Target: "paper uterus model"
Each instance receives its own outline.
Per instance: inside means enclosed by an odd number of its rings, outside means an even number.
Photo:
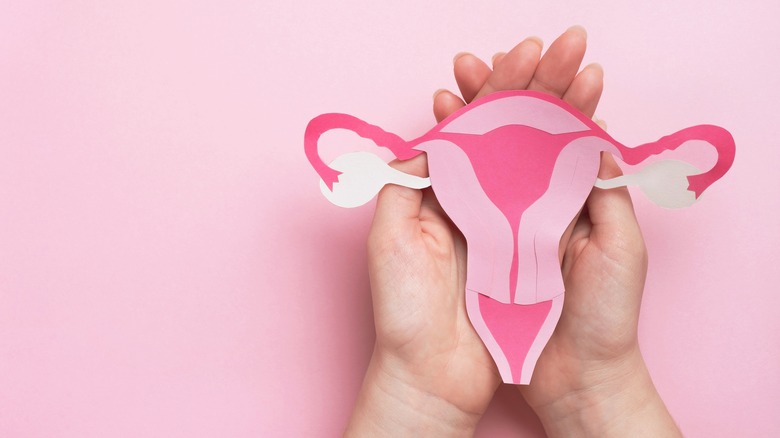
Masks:
[[[672,209],[693,204],[705,189],[725,174],[734,160],[735,146],[732,136],[722,128],[710,125],[692,126],[648,144],[630,148],[616,141],[589,118],[559,99],[533,91],[511,91],[491,94],[459,110],[419,138],[408,141],[347,114],[325,114],[312,119],[305,132],[305,153],[320,177],[322,193],[333,203],[347,208],[367,203],[387,182],[420,189],[430,185],[444,210],[467,239],[466,304],[470,321],[491,354],[505,383],[528,384],[539,356],[553,332],[562,311],[564,292],[558,250],[562,234],[581,208],[593,187],[604,189],[637,184],[653,202]],[[388,149],[401,161],[426,152],[430,178],[415,177],[390,168],[384,161],[367,152],[347,153],[326,166],[318,154],[319,136],[330,129],[348,129]],[[719,155],[714,166],[705,173],[687,162],[672,160],[659,161],[634,174],[603,181],[597,179],[601,152],[609,152],[627,164],[639,164],[652,155],[675,149],[689,140],[702,140],[713,146]]]

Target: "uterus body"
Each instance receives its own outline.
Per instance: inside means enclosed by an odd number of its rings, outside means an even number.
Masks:
[[[492,356],[505,383],[529,384],[534,368],[561,315],[565,292],[558,253],[561,237],[595,186],[607,188],[634,182],[642,185],[650,198],[665,206],[678,207],[693,204],[704,189],[728,171],[734,156],[734,140],[725,129],[707,124],[692,127],[632,149],[620,144],[588,118],[558,99],[537,92],[515,91],[492,94],[456,112],[422,136],[408,142],[373,125],[345,114],[325,114],[311,121],[305,137],[307,157],[321,176],[323,193],[337,205],[352,206],[366,202],[387,182],[421,188],[430,184],[440,204],[467,240],[466,308],[471,322]],[[390,167],[368,171],[378,163],[362,153],[325,165],[315,149],[320,135],[329,129],[349,129],[391,150],[400,160],[426,153],[430,180],[401,174]],[[716,164],[707,173],[681,162],[656,165],[656,177],[598,181],[601,152],[609,152],[628,164],[637,164],[653,155],[675,148],[690,140],[705,140],[719,152]]]

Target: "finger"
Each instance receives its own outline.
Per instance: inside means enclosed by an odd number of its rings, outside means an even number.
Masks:
[[[576,76],[563,96],[563,100],[569,103],[589,117],[592,117],[595,112],[603,90],[603,68],[598,64],[589,64]]]
[[[636,323],[647,267],[647,250],[635,214],[628,189],[624,187],[606,190],[593,188],[586,204],[592,226],[588,241],[598,248],[605,260],[611,260],[613,267],[629,275],[624,277],[624,287],[614,296],[615,290],[611,290],[617,306],[621,305],[631,313],[625,315],[632,315],[633,324]],[[598,178],[607,179],[621,176],[622,172],[609,152],[603,152]]]
[[[592,224],[591,225],[588,209],[586,203],[581,210],[578,216],[575,224],[569,237],[571,242],[579,241],[585,239],[590,235]]]
[[[580,210],[575,216],[567,227],[562,236],[559,242],[559,262],[563,265],[564,256],[575,228],[579,221],[582,210]]]
[[[377,227],[381,230],[390,230],[401,231],[410,229],[406,225],[419,219],[422,200],[422,191],[392,184],[387,184],[380,191],[377,197],[377,204],[375,210],[373,227]],[[392,167],[406,173],[422,177],[427,177],[427,161],[425,153],[411,159],[403,161],[396,160],[390,163]]]
[[[495,70],[496,66],[499,64],[506,54],[505,52],[496,52],[498,53],[494,54],[491,60],[492,62],[493,70]]]
[[[485,83],[492,72],[490,68],[481,60],[475,56],[469,53],[459,53],[454,59],[454,75],[464,101],[470,103]]]
[[[422,203],[420,215],[420,219],[427,220],[439,220],[442,218],[447,218],[446,213],[431,188],[430,187],[422,190]]]
[[[465,106],[465,102],[455,95],[447,90],[438,90],[433,97],[433,111],[437,122],[440,122],[450,115],[464,106]]]
[[[527,89],[545,92],[557,97],[562,97],[575,77],[585,53],[587,35],[584,28],[580,26],[573,26],[554,41],[542,58]]]
[[[626,227],[634,225],[638,229],[631,199],[626,186],[612,189],[600,189],[594,188],[586,201],[591,222],[594,228],[611,228],[619,227],[620,231],[635,231]],[[610,153],[602,152],[601,161],[598,178],[603,179],[609,179],[617,177],[623,174]]]
[[[534,37],[530,37],[520,43],[511,50],[495,65],[495,69],[492,74],[488,76],[487,80],[477,94],[476,98],[489,94],[496,91],[507,90],[526,89],[533,77],[539,63],[543,44],[540,38]]]

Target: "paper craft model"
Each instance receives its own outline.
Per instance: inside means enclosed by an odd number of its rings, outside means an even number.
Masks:
[[[725,129],[708,124],[687,128],[653,142],[630,148],[618,142],[587,117],[563,101],[539,92],[511,91],[491,94],[457,111],[421,137],[408,141],[347,114],[324,114],[312,119],[305,132],[305,153],[320,177],[323,194],[335,204],[350,208],[368,202],[387,182],[420,189],[431,185],[442,207],[467,239],[467,265],[466,299],[468,316],[495,361],[504,383],[528,384],[540,354],[552,334],[563,308],[564,288],[558,254],[560,238],[595,186],[604,189],[637,184],[653,202],[672,209],[693,204],[704,190],[726,173],[734,160],[735,141]],[[390,150],[401,161],[426,152],[430,178],[421,178],[399,172],[368,151],[342,155],[327,166],[319,156],[317,146],[320,135],[331,129],[348,129]],[[670,160],[656,162],[644,168],[641,172],[603,181],[597,179],[601,152],[609,152],[628,164],[639,164],[652,155],[677,148],[689,140],[704,140],[713,146],[718,152],[717,163],[705,173],[685,162]]]

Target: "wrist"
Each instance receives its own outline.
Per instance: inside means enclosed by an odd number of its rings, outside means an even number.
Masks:
[[[406,375],[406,371],[398,368],[393,361],[375,352],[365,376],[356,406],[344,436],[472,436],[482,413],[466,412],[444,398],[413,382],[410,376]]]
[[[680,432],[665,406],[653,383],[638,347],[633,352],[617,360],[595,366],[582,373],[570,390],[554,400],[544,405],[533,406],[545,429],[550,437],[575,435],[580,436],[608,437],[637,436],[681,436]]]

